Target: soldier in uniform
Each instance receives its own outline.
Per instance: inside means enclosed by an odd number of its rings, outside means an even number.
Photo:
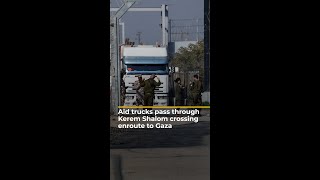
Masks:
[[[121,102],[120,106],[123,106],[125,102],[125,98],[126,90],[125,83],[123,79],[125,72],[123,71],[121,71],[120,86],[120,104]]]
[[[152,74],[149,79],[145,80],[146,81],[141,80],[140,85],[142,87],[144,87],[144,105],[147,106],[153,106],[154,92],[156,86],[160,86],[161,84],[160,80],[157,76],[158,82],[157,82],[153,79],[156,77],[155,74]]]
[[[200,80],[199,81],[199,77],[198,75],[194,75],[194,81],[190,83],[190,87],[191,95],[192,106],[201,106],[202,102],[201,94],[203,90],[203,86]],[[201,110],[200,108],[199,111]]]
[[[184,88],[184,87],[181,83],[181,79],[179,78],[178,77],[175,81],[176,85],[175,86],[175,106],[180,106],[184,104],[183,102],[182,95]]]
[[[142,75],[138,75],[138,80],[134,82],[134,88],[136,91],[136,100],[135,105],[140,106],[140,105],[144,105],[144,99],[143,101],[144,95],[144,88],[140,86],[140,82],[144,81],[144,78],[143,80]]]

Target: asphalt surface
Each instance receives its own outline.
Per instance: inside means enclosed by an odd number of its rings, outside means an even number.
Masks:
[[[110,167],[111,173],[110,180],[168,180],[172,179],[177,180],[187,180],[196,179],[203,180],[210,179],[210,166],[209,162],[210,156],[210,117],[207,112],[202,111],[203,116],[199,118],[198,124],[193,122],[176,124],[170,129],[119,129],[115,126],[111,128],[111,142],[110,146],[111,152],[110,156],[111,158]]]

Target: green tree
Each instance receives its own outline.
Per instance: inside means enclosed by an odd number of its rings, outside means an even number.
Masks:
[[[175,53],[174,57],[171,58],[171,66],[179,67],[180,71],[199,71],[201,76],[203,77],[204,71],[204,41],[200,41],[195,44],[189,44],[188,47],[182,47],[178,49],[177,53]]]

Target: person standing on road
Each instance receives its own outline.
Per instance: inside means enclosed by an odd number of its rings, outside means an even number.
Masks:
[[[182,94],[183,96],[183,91],[185,87],[181,84],[181,80],[182,79],[178,78],[173,82],[177,83],[175,85],[175,106],[180,106],[184,104],[183,101]]]
[[[199,77],[198,75],[194,75],[194,81],[190,83],[191,98],[192,102],[192,106],[200,106],[202,105],[202,101],[201,94],[203,90],[203,86],[200,80],[199,81]],[[199,111],[201,110],[200,108]]]
[[[125,87],[125,83],[123,79],[125,72],[123,71],[121,71],[120,86],[120,104],[121,102],[120,106],[123,106],[125,102],[126,88],[128,87]]]
[[[154,92],[154,91],[156,87],[161,85],[160,79],[154,74],[152,74],[149,79],[145,80],[146,81],[141,80],[140,85],[142,87],[144,87],[144,105],[147,106],[153,106]],[[158,81],[159,82],[157,82],[153,79],[156,77]]]
[[[136,104],[137,106],[144,105],[144,89],[145,88],[141,87],[140,82],[142,82],[145,80],[142,77],[142,75],[138,75],[138,80],[134,82],[134,88],[136,91]]]

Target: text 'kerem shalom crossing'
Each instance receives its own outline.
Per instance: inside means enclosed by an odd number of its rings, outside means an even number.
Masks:
[[[166,122],[170,121],[172,122],[176,121],[187,122],[191,122],[198,123],[198,117],[187,116],[185,117],[163,117],[153,116],[155,117],[150,116],[134,117],[130,117],[118,116],[118,121],[125,122],[135,122],[133,121],[140,122],[150,122],[159,121]]]

